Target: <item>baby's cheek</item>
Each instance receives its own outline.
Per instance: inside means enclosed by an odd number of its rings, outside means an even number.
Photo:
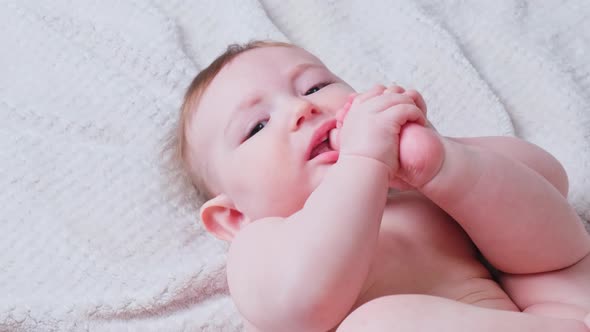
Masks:
[[[237,169],[235,176],[239,177],[242,184],[242,189],[240,193],[240,199],[244,207],[248,209],[256,217],[263,217],[275,214],[282,209],[282,205],[289,199],[288,190],[289,186],[285,179],[279,176],[282,172],[272,165],[263,163],[257,165],[243,165]]]
[[[342,109],[345,104],[350,101],[351,95],[356,94],[354,90],[350,87],[346,85],[346,86],[335,89],[330,94],[327,98],[329,105],[325,110],[335,117]]]

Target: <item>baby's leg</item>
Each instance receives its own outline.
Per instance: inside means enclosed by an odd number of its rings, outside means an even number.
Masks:
[[[590,332],[582,321],[538,316],[525,313],[496,310],[474,306],[442,298],[423,295],[395,295],[379,298],[369,302],[358,308],[346,318],[338,328],[336,332],[354,332],[359,331],[370,332],[393,331],[424,332],[438,331],[443,332],[465,332],[469,331],[494,332],[500,331],[509,332]]]
[[[588,255],[577,263],[567,268],[555,271],[535,274],[527,274],[515,275],[505,274],[501,275],[500,280],[503,287],[512,299],[522,311],[541,315],[582,320],[590,318],[590,255]]]
[[[440,138],[431,131],[416,125],[406,125],[400,137],[400,177],[408,183],[417,187],[419,191],[448,213],[460,224],[488,261],[499,270],[515,274],[527,274],[551,271],[564,268],[573,264],[590,252],[590,239],[576,212],[558,189],[565,185],[552,185],[541,173],[553,173],[546,169],[555,169],[558,174],[561,166],[546,152],[515,139],[508,141],[494,137],[467,142],[463,139]],[[535,168],[535,163],[547,166]]]

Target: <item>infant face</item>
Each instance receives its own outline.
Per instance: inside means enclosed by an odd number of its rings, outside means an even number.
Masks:
[[[336,162],[337,152],[317,154],[327,150],[325,145],[320,144],[327,131],[335,126],[335,114],[346,102],[349,95],[355,90],[329,71],[321,61],[306,51],[296,47],[264,47],[247,51],[237,56],[220,71],[202,95],[187,135],[191,148],[197,149],[204,176],[215,194],[223,193],[233,201],[237,209],[252,219],[273,216],[288,216],[301,209],[312,191],[317,187],[328,168]]]

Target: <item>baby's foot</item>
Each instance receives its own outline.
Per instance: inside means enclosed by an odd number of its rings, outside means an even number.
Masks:
[[[436,176],[441,168],[444,158],[444,148],[439,135],[432,129],[416,124],[408,124],[402,130],[400,136],[399,158],[400,162],[400,169],[397,176],[413,187],[420,188]]]

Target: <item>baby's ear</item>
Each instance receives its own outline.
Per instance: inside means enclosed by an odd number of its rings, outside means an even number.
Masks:
[[[206,230],[220,239],[227,241],[231,241],[240,229],[244,226],[249,223],[249,219],[241,212],[237,210],[232,200],[224,194],[220,194],[204,203],[200,210],[200,216]]]

